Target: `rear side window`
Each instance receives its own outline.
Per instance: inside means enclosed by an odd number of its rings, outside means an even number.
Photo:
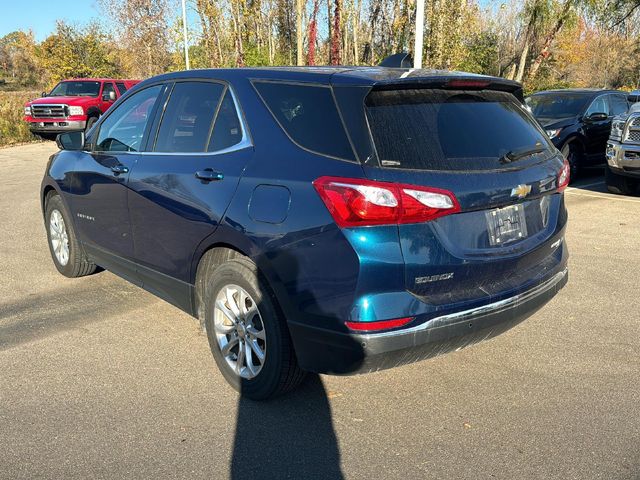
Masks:
[[[117,82],[116,85],[120,95],[121,97],[127,90],[127,88],[125,84],[121,82]]]
[[[163,115],[154,150],[158,152],[205,152],[210,139],[214,117],[224,89],[223,84],[208,82],[181,82],[175,84]]]
[[[254,86],[277,121],[291,139],[300,146],[308,150],[325,155],[348,160],[355,160],[353,152],[344,129],[331,92],[330,87],[306,85],[299,85],[271,82],[255,82]]]
[[[372,91],[366,99],[366,112],[376,149],[382,166],[409,169],[458,171],[463,170],[481,170],[519,167],[533,161],[540,161],[540,154],[546,157],[547,153],[537,154],[518,160],[513,165],[503,159],[509,153],[528,149],[548,147],[548,141],[511,94],[503,92],[474,92],[422,89],[403,90]]]

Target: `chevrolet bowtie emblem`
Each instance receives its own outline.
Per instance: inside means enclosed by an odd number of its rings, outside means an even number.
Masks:
[[[524,198],[530,193],[532,188],[531,185],[523,184],[521,184],[511,190],[511,195],[512,197],[516,197],[521,199]]]

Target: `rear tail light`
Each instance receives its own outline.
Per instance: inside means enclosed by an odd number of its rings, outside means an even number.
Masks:
[[[425,222],[460,211],[459,203],[452,192],[445,190],[429,187],[335,177],[321,177],[312,183],[337,224],[342,228],[361,226],[415,223]]]
[[[360,332],[369,332],[386,330],[400,327],[406,325],[412,321],[415,317],[407,317],[405,318],[401,318],[388,320],[376,321],[358,322],[346,321],[345,324],[349,329]]]
[[[570,166],[567,160],[565,159],[562,167],[558,175],[557,186],[558,184],[558,192],[562,192],[568,186],[570,179]]]

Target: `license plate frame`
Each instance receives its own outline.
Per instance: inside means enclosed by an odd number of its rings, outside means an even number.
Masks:
[[[492,246],[501,246],[519,240],[526,238],[528,234],[527,229],[525,209],[523,204],[515,204],[500,208],[494,209],[486,212],[487,229],[489,237],[489,244]]]

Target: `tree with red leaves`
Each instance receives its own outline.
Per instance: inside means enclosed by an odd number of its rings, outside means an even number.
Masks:
[[[313,11],[309,24],[308,33],[308,56],[307,61],[308,65],[315,65],[315,52],[317,37],[317,16],[319,8],[319,0],[314,0],[314,4]]]
[[[341,65],[341,39],[342,35],[341,30],[341,22],[342,0],[335,0],[334,18],[334,22],[330,47],[330,61],[331,65]]]

